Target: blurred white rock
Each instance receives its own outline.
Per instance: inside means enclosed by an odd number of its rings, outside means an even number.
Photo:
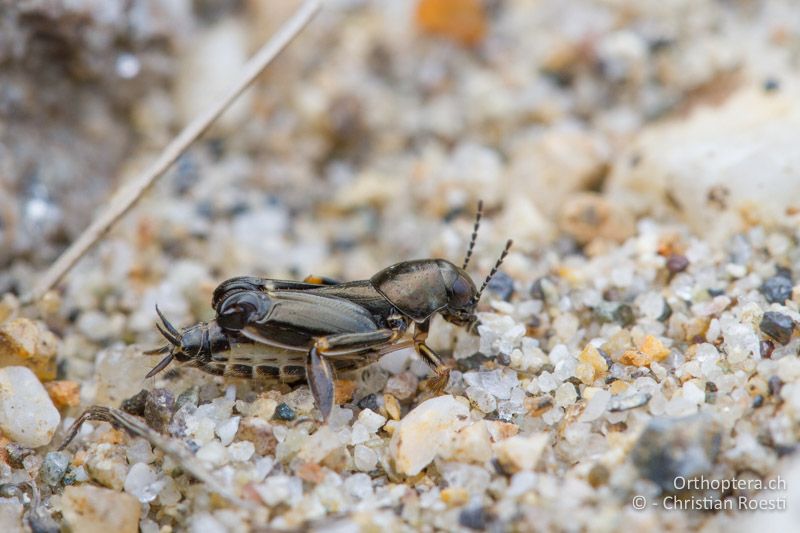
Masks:
[[[767,227],[796,224],[800,207],[800,153],[797,149],[797,136],[800,129],[800,106],[796,91],[787,84],[777,91],[742,89],[720,106],[699,108],[687,118],[646,128],[636,141],[616,161],[606,187],[607,198],[639,215],[646,214],[656,215],[675,214],[687,222],[696,232],[712,241],[722,239],[757,223]]]

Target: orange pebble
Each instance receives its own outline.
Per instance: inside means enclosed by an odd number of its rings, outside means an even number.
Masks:
[[[346,403],[353,399],[353,395],[357,387],[357,383],[353,380],[335,380],[335,400],[337,404]]]
[[[48,382],[44,384],[45,388],[54,404],[57,408],[74,407],[80,405],[80,384],[74,381],[60,380]]]
[[[419,0],[417,4],[416,17],[416,22],[419,28],[425,32],[445,37],[468,46],[474,46],[482,41],[487,31],[487,24],[486,15],[480,0]]]

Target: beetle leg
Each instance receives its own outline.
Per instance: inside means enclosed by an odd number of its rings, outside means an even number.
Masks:
[[[428,331],[430,324],[430,320],[415,324],[414,341],[414,347],[416,352],[433,371],[436,375],[430,379],[428,383],[430,390],[436,394],[440,394],[448,384],[450,372],[450,368],[446,366],[436,352],[425,344],[428,335]]]
[[[347,355],[390,342],[396,338],[398,333],[390,329],[380,329],[371,331],[355,333],[346,333],[317,338],[309,351],[306,366],[307,379],[316,403],[326,422],[332,410],[334,399],[334,380],[332,360],[339,355]]]

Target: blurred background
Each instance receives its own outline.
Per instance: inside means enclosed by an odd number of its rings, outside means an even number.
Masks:
[[[487,216],[478,246],[479,270],[487,270],[507,236],[517,241],[507,269],[516,277],[535,278],[528,261],[546,243],[589,254],[602,252],[633,234],[641,215],[682,222],[713,243],[753,224],[795,225],[800,186],[796,133],[800,124],[795,87],[800,25],[793,2],[602,0],[539,1],[507,0],[329,0],[313,23],[214,127],[186,153],[156,187],[69,276],[64,300],[73,318],[90,310],[92,329],[108,336],[151,329],[154,301],[183,319],[208,313],[208,297],[217,281],[241,273],[300,278],[312,272],[347,279],[365,278],[390,262],[432,255],[458,260],[463,256],[477,199],[485,200]],[[2,3],[0,27],[0,292],[22,293],[90,221],[116,187],[147,165],[180,128],[217,98],[252,54],[300,4],[295,1],[220,0],[32,1]],[[121,314],[131,314],[132,321],[123,328]]]

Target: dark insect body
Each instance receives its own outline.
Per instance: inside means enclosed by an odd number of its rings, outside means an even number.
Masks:
[[[340,283],[326,278],[310,277],[301,282],[252,277],[238,277],[227,280],[216,288],[212,300],[217,318],[179,331],[156,309],[163,324],[157,327],[170,344],[147,353],[167,355],[147,376],[155,375],[175,360],[211,374],[273,380],[288,383],[307,381],[324,418],[329,417],[334,401],[334,373],[365,367],[391,351],[412,347],[435,373],[430,385],[437,393],[447,385],[449,369],[425,342],[432,317],[438,313],[451,323],[473,330],[477,322],[475,310],[483,291],[502,263],[512,243],[508,241],[503,252],[481,288],[477,289],[466,270],[472,254],[481,217],[480,203],[469,247],[462,268],[444,259],[427,259],[402,262],[384,269],[367,280]]]

